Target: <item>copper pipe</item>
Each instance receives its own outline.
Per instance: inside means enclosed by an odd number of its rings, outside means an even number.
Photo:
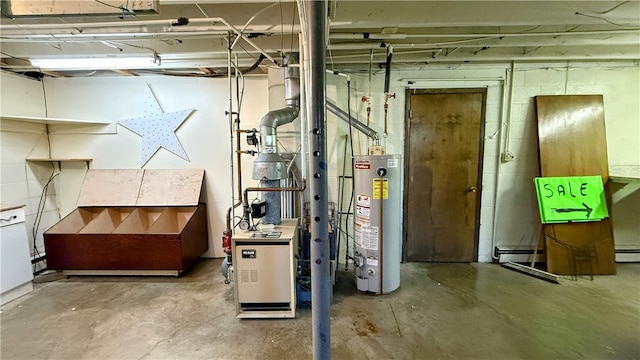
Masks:
[[[236,208],[241,205],[242,205],[242,201],[238,201],[237,203],[232,206],[227,210],[226,217],[226,231],[230,231],[229,232],[232,230],[231,223],[231,214],[232,210]]]
[[[295,191],[299,192],[305,190],[306,185],[304,181],[302,187],[249,187],[244,190],[244,206],[248,208],[248,192],[276,192],[291,191]]]

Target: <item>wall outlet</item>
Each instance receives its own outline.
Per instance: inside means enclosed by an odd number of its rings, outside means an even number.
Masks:
[[[510,152],[504,152],[503,154],[502,152],[501,161],[504,163],[509,162],[514,160],[514,154]]]

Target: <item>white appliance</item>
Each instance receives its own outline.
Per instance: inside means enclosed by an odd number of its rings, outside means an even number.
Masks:
[[[18,206],[0,210],[0,304],[4,304],[28,293],[33,289],[32,281],[33,279],[26,226],[24,206]]]
[[[232,254],[234,270],[234,282],[237,318],[295,318],[296,299],[295,292],[295,276],[296,262],[294,256],[297,252],[298,242],[298,219],[283,219],[281,223],[272,228],[255,231],[238,231],[232,237]]]

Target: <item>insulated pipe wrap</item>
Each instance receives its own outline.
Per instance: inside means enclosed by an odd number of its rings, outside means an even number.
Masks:
[[[389,93],[390,85],[390,71],[392,58],[393,54],[393,50],[392,46],[388,46],[387,49],[387,53],[385,69],[384,93]]]
[[[263,224],[274,224],[276,225],[281,223],[281,193],[277,192],[262,192],[262,198],[266,203],[266,214],[262,220]],[[280,187],[280,180],[264,180],[260,182],[260,187]]]

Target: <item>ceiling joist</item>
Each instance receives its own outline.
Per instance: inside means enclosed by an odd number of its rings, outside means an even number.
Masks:
[[[373,51],[373,62],[383,64],[387,45],[394,48],[394,63],[406,66],[417,66],[437,62],[463,63],[472,62],[602,60],[640,60],[640,1],[559,1],[380,1],[368,2],[365,12],[361,1],[332,1],[329,25],[328,61],[333,68],[356,69],[367,68]],[[283,53],[298,50],[301,26],[296,1],[242,0],[131,0],[127,3],[144,6],[155,2],[157,13],[149,16],[103,16],[91,15],[71,17],[28,17],[2,18],[0,24],[0,39],[2,68],[10,71],[39,71],[30,65],[29,59],[39,57],[110,57],[156,55],[161,61],[158,68],[117,72],[123,75],[150,73],[183,73],[204,76],[215,76],[226,73],[229,43],[240,68],[250,67],[262,53],[267,59],[257,68],[263,71],[280,60]],[[86,3],[94,7],[99,2],[40,0],[37,4]],[[35,1],[11,0],[11,4],[35,7]]]

